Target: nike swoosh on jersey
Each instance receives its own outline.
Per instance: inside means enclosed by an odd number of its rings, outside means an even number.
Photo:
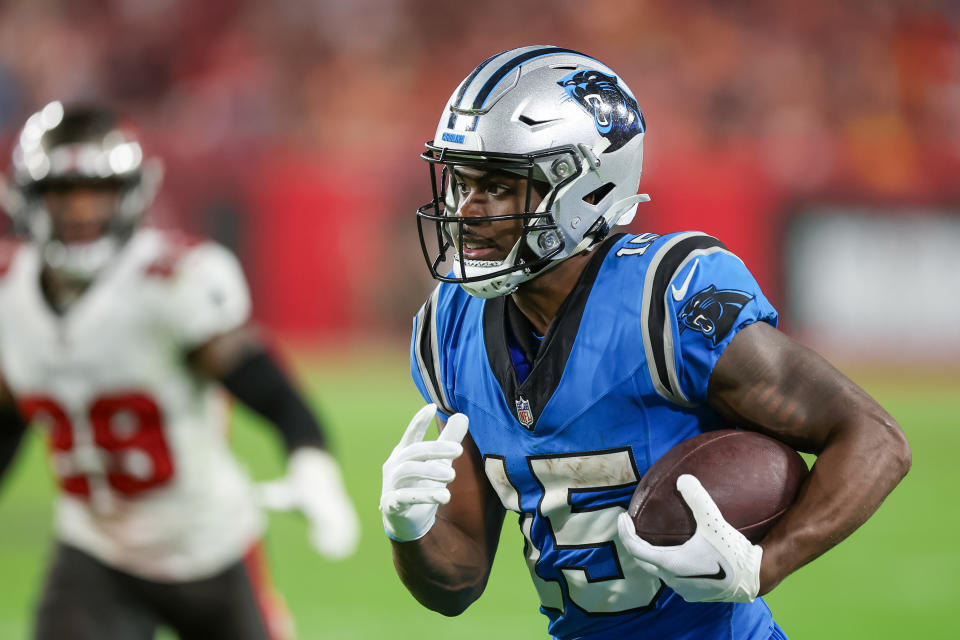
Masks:
[[[697,257],[691,268],[680,289],[677,289],[675,285],[671,285],[673,297],[675,301],[682,301],[686,295],[688,287],[690,283],[698,265],[699,259]]]
[[[677,578],[692,579],[705,579],[722,580],[727,576],[722,566],[718,562],[718,571],[713,574],[706,574],[692,575],[676,576]]]

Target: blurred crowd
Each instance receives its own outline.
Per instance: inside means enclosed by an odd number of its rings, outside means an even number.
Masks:
[[[167,163],[166,187],[155,218],[215,237],[239,252],[248,268],[261,320],[283,331],[343,333],[359,327],[402,331],[429,285],[417,248],[413,211],[428,194],[427,172],[416,156],[434,131],[443,104],[458,82],[480,61],[498,51],[527,44],[554,44],[580,50],[606,62],[630,83],[648,122],[643,189],[654,197],[636,224],[661,232],[694,226],[720,235],[751,264],[774,271],[778,218],[796,201],[830,198],[890,202],[957,203],[960,191],[960,3],[943,0],[807,0],[803,2],[676,0],[585,0],[450,2],[435,0],[5,0],[0,3],[0,130],[7,148],[25,117],[51,99],[106,102],[138,124],[150,149]]]

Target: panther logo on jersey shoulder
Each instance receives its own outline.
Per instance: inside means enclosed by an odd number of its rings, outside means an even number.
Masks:
[[[711,339],[713,346],[717,345],[730,330],[744,305],[755,297],[751,294],[737,290],[717,290],[716,285],[711,285],[697,293],[683,305],[678,315],[681,333],[688,328],[700,332],[706,337]]]
[[[638,134],[645,132],[645,122],[636,100],[625,92],[619,85],[616,76],[608,75],[596,70],[589,69],[573,72],[562,79],[557,83],[590,114],[594,117],[597,131],[612,143],[603,153],[615,151],[625,145]]]

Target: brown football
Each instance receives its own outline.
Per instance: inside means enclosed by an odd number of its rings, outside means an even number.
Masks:
[[[676,488],[676,478],[685,473],[695,475],[712,497],[726,520],[753,542],[758,542],[792,504],[808,471],[805,461],[797,452],[784,443],[756,432],[731,429],[722,429],[701,434],[678,444],[657,460],[642,477],[633,495],[628,510],[639,536],[655,545],[678,545],[690,538],[695,531],[695,520]]]

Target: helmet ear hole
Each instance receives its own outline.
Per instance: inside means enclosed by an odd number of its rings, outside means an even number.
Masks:
[[[608,182],[587,194],[581,199],[586,203],[590,205],[597,206],[615,187],[614,183]]]

